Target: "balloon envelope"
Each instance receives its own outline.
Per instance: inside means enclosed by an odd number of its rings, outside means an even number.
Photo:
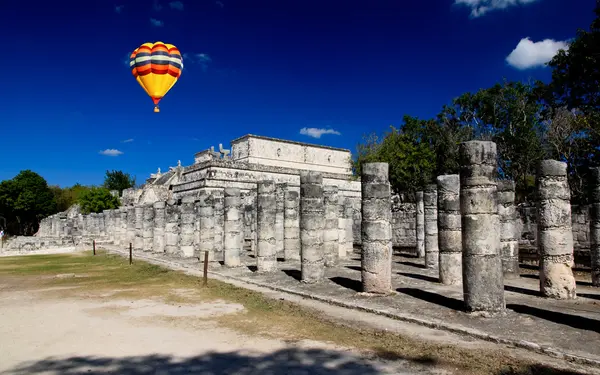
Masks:
[[[130,59],[130,67],[134,76],[139,84],[151,98],[155,105],[154,112],[159,112],[158,107],[158,103],[175,84],[181,75],[183,67],[183,61],[181,53],[174,45],[165,43],[159,41],[154,43],[145,43],[132,52]]]

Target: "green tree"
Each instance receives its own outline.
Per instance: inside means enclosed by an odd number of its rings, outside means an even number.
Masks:
[[[83,192],[79,197],[78,201],[81,206],[81,213],[87,214],[92,212],[97,213],[101,212],[106,209],[114,209],[119,207],[119,199],[111,194],[110,190],[102,187],[93,187]]]
[[[574,39],[570,41],[567,50],[560,50],[548,64],[552,69],[552,81],[547,85],[539,85],[546,108],[548,132],[548,156],[568,163],[570,185],[572,192],[572,200],[576,203],[586,203],[589,197],[585,188],[590,167],[600,165],[600,87],[600,4],[595,9],[596,18],[591,23],[589,31],[579,29]]]
[[[134,177],[129,174],[119,170],[108,171],[107,169],[104,182],[103,187],[109,190],[115,190],[119,191],[119,195],[121,195],[123,190],[134,187],[136,182]]]
[[[12,234],[25,235],[33,234],[37,231],[39,220],[56,212],[56,201],[52,191],[43,177],[36,173],[30,170],[23,170],[11,180],[5,180],[0,183],[0,207],[3,211],[3,215],[9,223],[9,230]]]
[[[51,186],[51,190],[53,191],[56,201],[57,205],[57,211],[60,212],[66,211],[68,209],[74,204],[78,203],[79,198],[84,192],[89,190],[91,188],[78,183],[70,187],[61,188],[58,186]]]

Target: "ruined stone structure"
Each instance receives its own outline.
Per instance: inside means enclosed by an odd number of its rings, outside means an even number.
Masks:
[[[592,181],[591,192],[591,197],[590,234],[590,264],[592,280],[592,285],[596,286],[600,286],[600,168],[596,167],[591,170]]]
[[[519,235],[519,223],[515,203],[515,185],[513,181],[509,180],[499,180],[497,186],[498,208],[498,213],[501,225],[500,229],[501,247],[500,251],[502,262],[504,277],[506,279],[511,279],[518,278],[520,274],[518,253],[519,247],[518,239]]]
[[[304,283],[315,283],[320,281],[324,278],[325,264],[324,243],[323,245],[325,223],[323,195],[323,179],[322,174],[315,172],[301,172],[300,179],[301,183],[300,190],[300,240],[301,246],[301,278]]]
[[[416,253],[419,258],[424,258],[426,253],[425,252],[425,222],[423,197],[423,191],[416,192]]]
[[[560,299],[571,299],[576,297],[576,285],[572,270],[573,262],[573,240],[571,222],[570,192],[567,179],[567,164],[556,160],[543,160],[539,166],[537,179],[538,207],[538,248],[540,259],[539,263],[540,271],[540,290],[544,296]]]
[[[492,142],[476,141],[471,141],[460,144],[460,161],[461,165],[460,180],[460,209],[462,217],[463,283],[464,299],[467,310],[477,312],[494,313],[503,311],[505,307],[503,274],[500,253],[500,224],[497,212],[497,187],[495,177],[497,166],[497,157],[496,144]]]
[[[455,285],[462,283],[462,240],[460,202],[460,176],[456,175],[445,175],[437,177],[438,201],[438,216],[437,220],[438,228],[439,261],[439,280],[442,284]]]
[[[438,226],[437,222],[438,218],[437,186],[434,184],[428,184],[423,194],[424,214],[424,229],[425,235],[424,239],[425,249],[425,267],[435,269],[438,267],[439,254],[438,239]]]
[[[378,293],[383,294],[391,292],[392,242],[391,219],[391,195],[387,163],[367,163],[362,166],[362,269],[361,277],[363,291],[369,293]]]

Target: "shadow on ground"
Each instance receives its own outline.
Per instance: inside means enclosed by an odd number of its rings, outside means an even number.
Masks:
[[[45,374],[52,373],[68,375],[77,374],[99,374],[112,373],[124,375],[163,374],[177,375],[190,374],[234,374],[239,375],[262,374],[312,374],[342,375],[377,374],[381,371],[367,363],[334,351],[315,349],[285,349],[266,355],[258,356],[246,355],[236,352],[220,353],[212,352],[205,355],[188,358],[181,360],[171,356],[155,355],[115,358],[86,356],[87,357],[50,358],[31,363],[26,363],[4,373],[8,374]]]

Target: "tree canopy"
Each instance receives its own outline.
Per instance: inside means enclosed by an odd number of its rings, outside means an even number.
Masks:
[[[459,173],[458,148],[460,143],[471,139],[490,140],[496,142],[498,150],[498,178],[514,179],[518,201],[525,201],[532,198],[536,170],[541,159],[551,158],[567,162],[569,166],[569,177],[573,202],[586,204],[587,198],[585,187],[589,168],[600,163],[600,7],[596,7],[596,17],[588,31],[578,30],[575,39],[570,42],[567,50],[560,50],[547,65],[553,70],[551,82],[516,82],[504,81],[476,92],[461,95],[442,107],[440,113],[432,119],[419,119],[404,115],[403,124],[398,128],[393,127],[381,137],[375,133],[368,135],[358,147],[353,163],[354,172],[360,175],[360,165],[365,162],[383,161],[389,163],[391,186],[397,193],[412,193],[435,181],[437,175]]]
[[[119,170],[115,170],[109,171],[107,169],[104,182],[103,187],[109,190],[117,190],[121,196],[123,190],[134,187],[136,182],[134,177],[129,174]]]

